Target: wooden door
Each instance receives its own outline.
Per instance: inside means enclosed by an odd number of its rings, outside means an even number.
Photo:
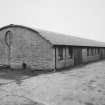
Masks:
[[[82,48],[74,48],[74,65],[77,65],[82,64]]]

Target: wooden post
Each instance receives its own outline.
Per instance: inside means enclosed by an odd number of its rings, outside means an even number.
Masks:
[[[55,49],[55,65],[54,72],[56,72],[56,46]]]

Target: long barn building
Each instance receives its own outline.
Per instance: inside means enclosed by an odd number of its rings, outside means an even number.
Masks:
[[[3,26],[5,27],[0,28],[0,64],[3,65],[8,65],[12,67],[13,68],[29,68],[33,70],[48,70],[59,69],[67,67],[73,66],[98,60],[103,59],[105,59],[105,43],[91,40],[79,38],[77,37],[64,35],[62,34],[51,32],[37,29],[33,29],[25,26],[20,25],[16,25],[10,24],[12,25]]]

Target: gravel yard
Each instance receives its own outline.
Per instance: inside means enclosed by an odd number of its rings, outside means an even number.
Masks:
[[[64,70],[60,72],[50,73],[38,75],[27,75],[9,71],[5,70],[7,71],[4,70],[0,72],[0,105],[105,105],[105,61],[99,61],[101,62],[97,62],[89,64],[80,67],[72,68],[68,69],[70,70]]]

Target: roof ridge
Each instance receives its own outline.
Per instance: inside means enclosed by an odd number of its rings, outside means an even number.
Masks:
[[[1,30],[8,27],[15,27],[13,26],[21,27],[32,30],[33,31],[38,33],[45,39],[47,40],[45,41],[49,41],[51,44],[56,45],[66,45],[81,46],[89,46],[93,47],[91,46],[100,47],[105,47],[105,43],[103,42],[98,41],[90,39],[83,38],[71,35],[69,35],[57,32],[48,31],[43,29],[33,28],[22,25],[19,25],[12,24],[5,26],[1,28],[0,29]]]

